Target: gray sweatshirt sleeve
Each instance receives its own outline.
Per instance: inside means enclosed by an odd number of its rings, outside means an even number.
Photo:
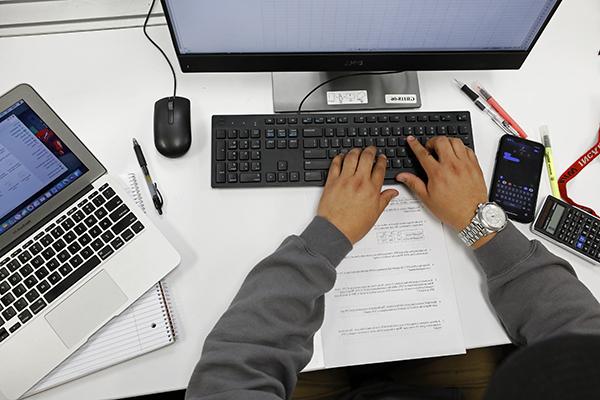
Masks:
[[[539,241],[530,241],[510,223],[506,228],[488,243],[474,252],[486,275],[490,300],[513,342],[520,344],[532,343],[549,337],[566,333],[600,334],[600,305],[590,291],[578,280],[574,270],[568,262],[552,254]]]
[[[352,248],[351,243],[337,228],[324,219],[316,217],[301,235],[288,237],[274,253],[262,261],[250,272],[229,308],[220,319],[205,341],[201,358],[192,375],[186,394],[186,399],[224,400],[228,399],[251,400],[290,399],[296,384],[298,374],[311,359],[313,351],[313,336],[322,324],[324,309],[324,294],[333,287],[336,276],[335,268]]]

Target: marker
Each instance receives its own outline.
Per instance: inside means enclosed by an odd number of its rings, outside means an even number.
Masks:
[[[512,135],[517,135],[517,133],[512,130],[505,121],[498,117],[498,115],[482,102],[478,94],[476,93],[470,88],[465,84],[456,79],[454,80],[461,91],[465,93],[473,102],[478,108],[489,116],[496,125],[506,133]]]
[[[526,139],[528,137],[524,130],[519,125],[508,113],[497,101],[487,90],[480,85],[478,85],[478,89],[481,94],[485,100],[505,121],[517,132],[519,136]]]
[[[542,142],[545,148],[545,158],[547,170],[553,197],[560,199],[561,198],[553,158],[553,154],[549,134],[549,128],[545,125],[540,127],[540,133]]]

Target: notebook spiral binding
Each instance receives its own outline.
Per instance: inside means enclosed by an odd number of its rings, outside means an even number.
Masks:
[[[128,173],[127,176],[128,183],[133,200],[138,207],[146,214],[146,210],[141,191],[137,178],[135,173]]]
[[[175,319],[172,312],[171,313],[172,307],[171,300],[168,288],[164,281],[160,281],[156,286],[158,292],[163,296],[159,296],[165,301],[162,304],[162,308],[163,316],[165,320],[168,324],[173,335],[169,334],[169,338],[171,342],[175,341],[178,334],[177,324],[175,323]]]

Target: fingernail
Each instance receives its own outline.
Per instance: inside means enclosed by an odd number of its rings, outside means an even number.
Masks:
[[[408,139],[406,140],[411,142],[415,140],[415,137],[411,135],[412,136],[408,136],[407,138]]]
[[[397,181],[403,183],[405,182],[405,180],[404,176],[400,175],[397,175],[396,178]]]

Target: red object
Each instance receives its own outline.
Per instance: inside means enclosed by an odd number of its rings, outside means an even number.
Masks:
[[[570,204],[579,208],[595,216],[599,216],[592,209],[578,204],[569,197],[567,191],[567,183],[574,178],[588,165],[597,157],[600,155],[600,128],[598,134],[598,141],[593,147],[586,152],[562,174],[558,181],[559,190],[562,198],[563,199]]]
[[[527,135],[523,129],[518,124],[500,105],[493,97],[488,98],[490,99],[486,99],[486,100],[498,114],[512,126],[516,130],[520,137],[526,139]]]
[[[35,136],[41,141],[49,148],[54,151],[55,155],[60,156],[65,155],[65,150],[63,145],[59,138],[49,128],[45,128],[38,131]]]

